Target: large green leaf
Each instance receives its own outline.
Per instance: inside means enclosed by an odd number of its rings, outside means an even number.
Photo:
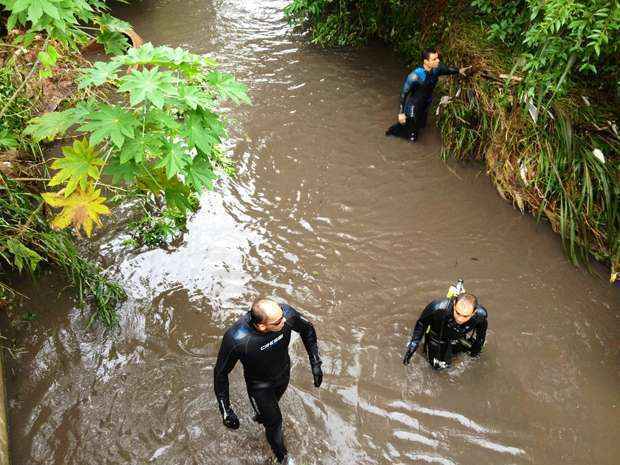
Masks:
[[[67,184],[63,195],[68,196],[73,193],[79,184],[82,190],[86,190],[88,185],[88,178],[98,179],[100,174],[100,166],[104,165],[104,160],[100,158],[94,147],[90,146],[87,140],[83,139],[82,141],[76,140],[71,147],[63,147],[62,150],[64,157],[56,159],[51,166],[59,172],[50,180],[49,185],[54,186],[62,184],[66,182]]]
[[[211,131],[214,136],[220,138],[224,137],[226,134],[226,129],[222,121],[219,116],[215,113],[211,111],[201,111],[202,124]]]
[[[163,108],[167,98],[177,96],[177,91],[175,85],[176,79],[173,73],[168,71],[161,71],[156,67],[152,69],[134,70],[128,75],[121,78],[120,81],[119,91],[124,92],[128,92],[130,97],[130,104],[134,106],[146,100],[151,102],[154,106],[160,109]]]
[[[10,9],[14,15],[22,12],[26,12],[28,21],[30,21],[35,25],[44,14],[56,19],[62,19],[58,9],[54,4],[55,2],[47,0],[16,0]]]
[[[108,31],[124,33],[129,31],[132,29],[129,23],[113,16],[107,13],[106,13],[99,16],[96,21],[99,25],[102,30],[108,30]]]
[[[237,81],[235,79],[232,75],[215,71],[208,73],[206,79],[209,85],[212,86],[219,95],[225,98],[230,98],[235,104],[244,103],[251,104],[251,101],[247,94],[247,88],[244,84]]]
[[[186,212],[193,209],[192,194],[188,187],[175,180],[171,180],[173,181],[164,187],[164,193],[166,201],[168,207],[175,209],[181,212]]]
[[[36,142],[45,139],[51,140],[59,134],[64,134],[70,127],[86,118],[92,111],[92,104],[89,102],[82,102],[74,108],[59,112],[51,112],[32,119],[24,131],[24,134],[31,135]]]
[[[140,167],[136,163],[131,160],[126,161],[125,163],[121,163],[118,159],[112,159],[106,166],[104,170],[104,174],[112,176],[112,181],[115,185],[122,181],[128,184],[134,182],[140,172]]]
[[[185,105],[194,110],[200,107],[204,109],[210,109],[214,106],[213,101],[206,92],[197,86],[179,85],[178,90],[179,100]]]
[[[99,86],[109,81],[116,80],[118,77],[117,72],[120,67],[120,63],[113,61],[108,62],[97,62],[91,67],[82,70],[82,75],[78,82],[79,82],[79,88],[81,89],[92,86]]]
[[[154,167],[159,168],[166,168],[166,175],[168,179],[183,171],[191,160],[191,157],[186,152],[184,147],[177,143],[167,143],[165,147],[165,155],[161,161]]]
[[[181,127],[181,124],[167,111],[151,107],[146,115],[146,125],[153,130],[156,128],[158,129],[163,128],[167,129],[173,133],[177,133]]]
[[[152,64],[155,56],[155,49],[151,43],[148,42],[139,47],[130,48],[124,56],[118,57],[116,59],[120,60],[123,64],[128,66],[144,64]]]
[[[124,144],[120,152],[119,160],[122,165],[130,161],[134,161],[138,163],[143,163],[153,156],[153,154],[158,154],[163,144],[162,140],[158,135],[146,133],[145,135],[139,134],[135,139],[128,139]]]
[[[183,136],[185,136],[189,144],[206,154],[210,153],[214,145],[218,144],[220,140],[217,133],[207,126],[205,125],[205,121],[202,114],[198,112],[191,112],[186,118],[185,125],[183,129]]]
[[[131,112],[120,107],[108,105],[101,105],[97,111],[90,115],[90,121],[78,127],[81,132],[90,132],[90,144],[95,146],[104,140],[109,138],[118,148],[121,148],[126,138],[134,138],[134,129],[141,125],[140,121]]]
[[[186,170],[186,179],[189,184],[193,186],[196,191],[200,191],[204,188],[213,189],[213,181],[218,178],[213,171],[210,163],[206,160],[196,157],[191,164]]]
[[[116,31],[104,30],[96,37],[96,42],[103,45],[106,53],[111,56],[124,54],[130,45],[127,36],[121,33]]]

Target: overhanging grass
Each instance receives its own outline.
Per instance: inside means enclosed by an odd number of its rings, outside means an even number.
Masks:
[[[502,197],[512,202],[520,209],[548,219],[554,231],[561,234],[565,251],[573,263],[588,263],[590,255],[610,264],[612,281],[616,279],[620,270],[620,230],[618,173],[620,141],[613,127],[614,112],[605,103],[581,98],[588,95],[585,89],[577,89],[569,96],[555,100],[549,105],[532,103],[538,113],[537,121],[533,120],[529,105],[520,102],[507,79],[493,79],[501,74],[509,74],[514,64],[501,52],[497,53],[484,40],[484,35],[474,31],[473,27],[452,35],[445,47],[448,62],[474,65],[478,73],[469,79],[445,82],[444,89],[451,99],[441,110],[438,123],[443,137],[442,156],[465,160],[483,160],[492,179]],[[604,155],[604,162],[594,155],[599,151]]]

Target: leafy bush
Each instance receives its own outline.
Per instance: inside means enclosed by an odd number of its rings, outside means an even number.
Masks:
[[[20,34],[15,37],[14,43],[29,47],[40,34],[44,34],[49,42],[59,44],[63,48],[75,49],[92,39],[103,45],[107,54],[115,55],[124,53],[129,46],[128,38],[124,34],[131,29],[129,24],[106,13],[108,8],[103,0],[0,0],[0,6],[9,13],[6,25],[8,32],[17,27],[25,29],[26,34]],[[53,68],[61,51],[56,46],[50,44],[43,50],[39,52],[38,57],[42,65],[41,77],[51,77]],[[92,36],[93,31],[98,33]]]
[[[485,23],[489,28],[489,38],[500,40],[520,54],[516,71],[524,73],[525,79],[522,88],[522,96],[536,97],[541,101],[545,97],[565,94],[580,79],[592,79],[601,74],[610,76],[612,85],[618,86],[617,74],[620,69],[617,62],[612,63],[620,50],[620,3],[607,0],[572,1],[560,0],[550,0],[543,2],[536,0],[505,0],[500,2],[489,0],[474,0],[471,5],[485,15]],[[600,84],[606,85],[605,81],[601,79]]]
[[[99,224],[101,215],[110,214],[98,185],[103,185],[104,175],[110,175],[112,183],[164,198],[168,208],[184,215],[193,208],[191,198],[205,188],[211,188],[218,169],[230,171],[230,162],[220,150],[220,144],[227,131],[216,111],[220,100],[231,99],[234,103],[249,102],[244,85],[235,81],[233,77],[215,70],[216,62],[179,48],[155,47],[148,43],[106,62],[99,62],[84,71],[78,85],[94,97],[67,110],[49,113],[33,119],[25,132],[38,141],[64,135],[72,128],[88,137],[74,142],[72,147],[63,147],[64,156],[55,160],[51,168],[58,171],[49,182],[50,187],[63,186],[60,191],[42,194],[47,203],[62,210],[51,224],[61,229],[72,225],[90,235],[95,224]],[[111,87],[118,93],[119,103],[112,104],[95,97],[101,87]]]
[[[104,2],[96,0],[0,0],[0,5],[8,15],[4,48],[0,49],[0,200],[0,277],[11,271],[37,272],[43,263],[55,264],[65,270],[81,302],[93,304],[95,311],[91,320],[98,319],[108,326],[116,325],[116,304],[125,297],[123,290],[104,276],[96,264],[83,258],[65,228],[72,225],[90,235],[103,216],[110,213],[108,192],[114,192],[113,200],[139,196],[147,214],[135,229],[143,235],[135,239],[153,245],[169,240],[173,232],[184,226],[187,213],[197,209],[196,194],[205,187],[209,188],[219,173],[234,173],[232,162],[222,154],[219,145],[226,132],[223,121],[217,113],[220,102],[227,98],[236,103],[249,102],[244,87],[228,75],[218,72],[213,61],[178,48],[145,46],[127,51],[130,25],[107,14]],[[79,80],[80,88],[74,89],[75,67],[84,62],[77,49],[88,41],[101,43],[109,55],[117,55],[109,62],[100,62],[82,69]],[[39,143],[43,139],[74,138],[73,143],[62,148],[62,155],[48,166]],[[50,88],[61,89],[54,96],[53,109],[63,100],[72,107],[38,116],[23,130],[30,118],[51,104],[43,98]],[[5,300],[13,291],[0,280],[0,300]],[[51,221],[47,221],[49,207],[62,209]],[[46,182],[48,189],[61,188],[40,194],[42,182]]]

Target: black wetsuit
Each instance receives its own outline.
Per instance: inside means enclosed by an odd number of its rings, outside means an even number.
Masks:
[[[458,74],[459,70],[455,68],[448,67],[441,63],[437,68],[427,71],[422,67],[419,67],[414,70],[406,77],[401,91],[399,113],[404,113],[406,116],[406,122],[403,126],[399,123],[392,126],[386,131],[386,135],[392,135],[405,138],[414,141],[417,137],[419,130],[426,126],[427,115],[432,99],[432,93],[437,83],[440,76]]]
[[[257,331],[251,322],[250,311],[238,320],[224,335],[214,371],[214,387],[221,415],[225,418],[230,408],[228,375],[239,359],[242,363],[246,385],[252,406],[256,414],[256,419],[264,425],[268,441],[277,459],[281,460],[287,452],[283,441],[282,417],[278,402],[288,386],[290,374],[290,359],[288,351],[292,330],[299,333],[310,359],[311,366],[320,365],[321,361],[319,356],[316,333],[312,324],[293,308],[284,304],[280,304],[286,321],[281,331],[264,333]]]
[[[487,318],[488,314],[485,308],[479,305],[475,309],[474,315],[462,325],[457,324],[453,316],[453,299],[439,299],[433,301],[425,308],[414,327],[409,345],[415,350],[425,336],[424,346],[429,363],[435,368],[442,368],[450,365],[452,356],[461,351],[466,351],[473,356],[477,356],[481,351],[485,341],[487,328]]]

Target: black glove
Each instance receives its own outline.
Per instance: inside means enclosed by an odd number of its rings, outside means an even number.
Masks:
[[[474,358],[479,356],[481,351],[482,350],[473,348],[469,351],[469,355]]]
[[[321,367],[321,362],[319,362],[311,365],[312,372],[314,379],[314,386],[318,388],[322,383],[323,377],[323,373]]]
[[[235,430],[239,428],[240,427],[240,423],[238,418],[235,412],[229,407],[225,412],[223,419],[223,423],[227,428]]]
[[[407,349],[404,356],[403,360],[403,364],[408,365],[410,362],[411,358],[415,352],[418,346],[418,344],[412,341],[407,345]]]

